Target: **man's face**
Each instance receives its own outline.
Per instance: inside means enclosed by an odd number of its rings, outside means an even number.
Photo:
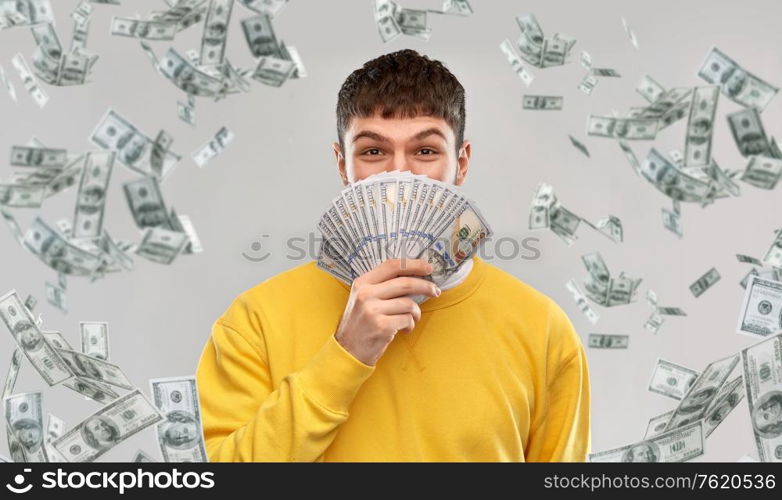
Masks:
[[[333,146],[340,174],[344,185],[356,182],[374,174],[386,171],[409,171],[415,174],[421,174],[443,182],[459,185],[463,183],[467,171],[471,150],[469,141],[464,141],[456,155],[455,135],[450,125],[443,119],[430,116],[418,116],[414,118],[383,118],[378,114],[365,118],[353,118],[345,132],[343,152],[336,141]]]

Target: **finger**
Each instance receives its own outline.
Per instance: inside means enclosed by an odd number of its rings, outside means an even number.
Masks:
[[[440,293],[439,288],[433,283],[427,280],[416,277],[397,277],[374,285],[375,290],[374,293],[375,297],[382,299],[388,299],[410,295],[424,295],[432,297],[437,297]]]
[[[420,306],[413,300],[407,297],[400,297],[386,300],[378,301],[377,309],[380,313],[385,315],[408,314],[412,314],[415,321],[420,320],[421,313]]]
[[[395,330],[407,333],[411,332],[414,328],[416,322],[411,314],[398,314],[394,315],[387,316],[390,320],[390,324]]]
[[[368,283],[378,283],[386,281],[397,276],[410,275],[429,275],[432,271],[432,267],[429,263],[422,259],[389,259],[381,263],[363,275],[364,280]]]

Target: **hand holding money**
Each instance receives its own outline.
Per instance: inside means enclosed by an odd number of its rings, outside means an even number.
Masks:
[[[335,335],[336,340],[349,352],[360,361],[368,365],[374,365],[383,353],[398,331],[411,332],[421,317],[420,306],[408,295],[424,295],[436,298],[440,293],[440,289],[430,281],[417,277],[429,275],[433,270],[431,265],[422,259],[390,259],[384,261],[353,281],[345,310]]]

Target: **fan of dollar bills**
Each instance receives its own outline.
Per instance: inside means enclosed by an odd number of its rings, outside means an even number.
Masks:
[[[350,185],[334,198],[317,226],[323,235],[317,265],[348,284],[383,261],[394,258],[422,258],[432,265],[433,273],[425,278],[440,285],[456,272],[463,263],[474,255],[482,241],[493,234],[491,229],[473,201],[464,196],[456,186],[438,181],[423,175],[395,171],[376,174]],[[422,296],[413,298],[419,302],[425,300]]]

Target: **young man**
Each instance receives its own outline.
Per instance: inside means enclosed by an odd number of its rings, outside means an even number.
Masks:
[[[212,334],[203,351],[197,373],[207,451],[211,461],[584,461],[590,448],[590,391],[585,351],[567,315],[551,299],[511,275],[475,256],[440,288],[421,278],[432,271],[423,260],[387,260],[347,285],[308,262],[273,277],[242,293],[213,325]],[[459,185],[465,181],[472,145],[464,139],[464,88],[442,64],[407,49],[372,59],[349,76],[339,92],[337,108],[338,141],[333,146],[339,173],[345,185],[382,171],[407,170]],[[431,297],[419,306],[408,297],[418,293]]]

